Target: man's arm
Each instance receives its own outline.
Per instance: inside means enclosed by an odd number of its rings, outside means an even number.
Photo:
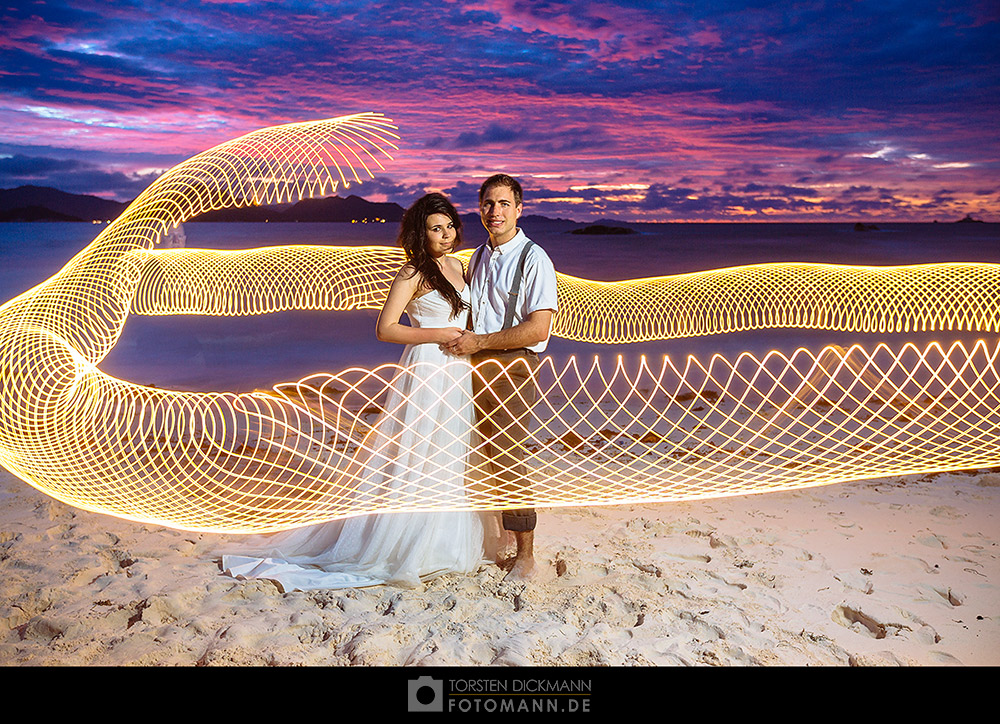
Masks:
[[[470,355],[483,350],[496,350],[515,349],[531,346],[548,339],[553,311],[546,309],[533,312],[519,324],[508,329],[493,333],[477,334],[467,330],[458,338],[441,346],[442,350],[450,354],[461,356]]]

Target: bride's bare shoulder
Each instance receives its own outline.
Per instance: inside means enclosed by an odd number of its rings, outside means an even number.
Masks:
[[[456,272],[461,276],[464,272],[464,267],[460,259],[456,257],[452,256],[445,257],[447,263],[452,271]]]
[[[431,288],[426,282],[423,274],[411,263],[407,262],[398,270],[393,286],[400,286],[408,290],[411,300],[423,296],[429,292]]]

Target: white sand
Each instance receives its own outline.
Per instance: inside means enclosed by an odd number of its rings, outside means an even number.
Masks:
[[[615,665],[1000,665],[1000,472],[954,473],[850,483],[800,491],[672,504],[543,510],[535,544],[546,575],[526,586],[505,584],[497,566],[484,567],[476,576],[445,576],[418,590],[391,588],[284,594],[268,581],[238,581],[222,575],[211,551],[227,539],[133,523],[78,510],[53,500],[0,469],[0,665]]]

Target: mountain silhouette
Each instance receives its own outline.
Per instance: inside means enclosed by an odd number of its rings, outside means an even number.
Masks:
[[[30,221],[43,220],[66,221],[79,221],[112,220],[121,214],[128,204],[89,195],[72,194],[48,187],[28,185],[10,189],[0,189],[0,220],[11,221]]]
[[[352,194],[344,199],[338,196],[302,200],[292,205],[260,206],[214,210],[197,216],[187,221],[298,222],[400,222],[404,210],[399,204],[371,202]],[[28,185],[10,189],[0,189],[0,221],[75,221],[114,220],[129,204],[88,195],[71,194],[53,188]]]

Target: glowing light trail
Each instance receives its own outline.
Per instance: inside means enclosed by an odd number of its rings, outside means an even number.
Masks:
[[[760,492],[893,474],[1000,465],[1000,346],[995,342],[836,348],[735,359],[687,360],[682,369],[666,358],[659,367],[568,363],[561,369],[546,359],[538,376],[542,394],[536,427],[525,444],[536,485],[520,494],[504,493],[483,480],[474,454],[464,500],[440,494],[432,471],[424,486],[397,491],[365,485],[374,459],[393,454],[392,443],[370,429],[389,388],[414,371],[392,365],[317,376],[277,386],[272,393],[186,393],[145,387],[109,377],[96,366],[116,343],[129,313],[241,315],[307,308],[336,310],[379,307],[402,258],[397,250],[381,248],[278,247],[232,252],[187,249],[152,251],[167,229],[204,211],[327,194],[380,166],[396,138],[391,122],[373,113],[335,119],[264,129],[204,152],[166,173],[54,277],[0,307],[0,463],[41,491],[84,509],[187,529],[242,532],[274,530],[379,510],[518,507],[660,501]],[[897,332],[928,330],[1000,332],[1000,265],[945,264],[887,268],[772,264],[623,282],[597,282],[560,275],[556,334],[576,340],[616,343],[778,327]],[[427,454],[444,471],[453,466],[448,440]]]
[[[887,267],[863,267],[823,264],[771,263],[620,282],[599,282],[556,273],[560,308],[552,329],[555,336],[586,342],[616,344],[775,328],[794,328],[891,333],[919,331],[1000,331],[1000,265],[977,263],[953,263]],[[131,311],[145,315],[191,314],[225,316],[254,315],[293,309],[345,310],[381,308],[394,275],[405,260],[401,250],[387,247],[340,247],[299,245],[232,251],[177,249],[148,252]],[[457,255],[467,263],[473,251],[466,249]]]

